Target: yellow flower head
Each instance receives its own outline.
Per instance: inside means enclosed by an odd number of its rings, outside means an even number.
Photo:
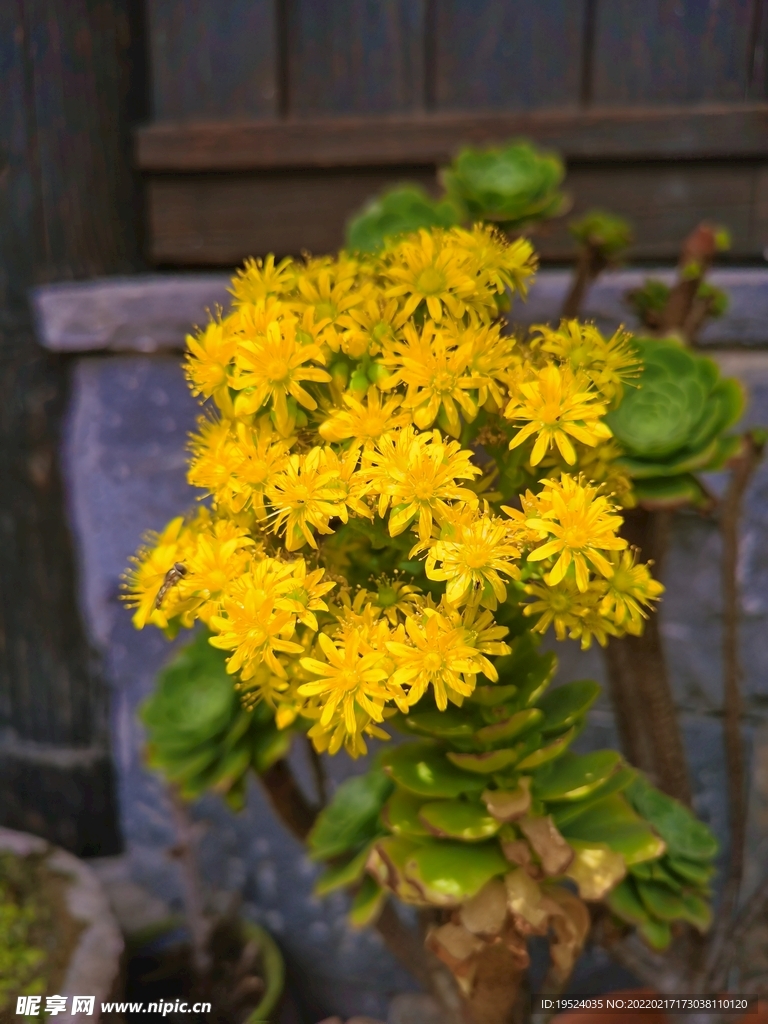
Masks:
[[[619,553],[611,553],[610,560],[613,570],[604,583],[604,593],[600,605],[601,614],[612,619],[618,628],[636,636],[642,633],[647,611],[660,597],[664,590],[663,584],[651,577],[649,564],[636,564],[636,554],[634,550],[627,549]]]
[[[556,330],[544,325],[533,327],[531,346],[568,364],[574,373],[584,372],[607,402],[621,396],[623,385],[640,375],[642,362],[627,333],[622,329],[617,330],[610,339],[606,339],[593,324],[582,324],[575,320],[564,320]]]
[[[207,516],[204,521],[207,529],[198,531],[193,529],[193,540],[184,559],[186,573],[178,583],[177,590],[180,599],[188,603],[183,625],[190,627],[195,617],[207,623],[211,616],[218,611],[222,597],[232,583],[242,575],[251,559],[251,550],[256,545],[245,529],[228,520],[217,520],[210,522]]]
[[[382,722],[385,703],[392,697],[393,692],[388,682],[389,668],[385,651],[362,651],[359,633],[352,632],[340,648],[324,633],[318,634],[318,645],[326,660],[322,661],[309,657],[301,658],[302,667],[309,672],[321,677],[318,681],[303,684],[298,690],[301,695],[323,697],[323,708],[320,718],[320,727],[327,728],[333,721],[338,709],[347,733],[353,736],[358,730],[357,706],[375,722]]]
[[[325,358],[320,348],[314,344],[303,345],[297,338],[296,322],[291,320],[280,321],[274,320],[266,325],[266,333],[251,340],[240,341],[235,360],[235,367],[229,379],[230,386],[240,392],[235,402],[235,411],[239,417],[256,412],[270,400],[277,427],[284,434],[289,433],[292,427],[287,401],[290,396],[305,408],[312,410],[317,407],[316,401],[302,386],[303,382],[326,382],[331,379],[327,371],[312,365],[304,365],[313,362],[325,363]]]
[[[437,322],[442,321],[444,310],[452,317],[462,318],[467,308],[467,300],[477,297],[478,284],[471,271],[469,255],[455,245],[449,233],[436,229],[431,232],[423,229],[416,235],[408,237],[388,250],[385,257],[384,275],[391,283],[386,292],[387,297],[403,298],[404,302],[397,321],[404,324],[423,301],[430,317]]]
[[[322,258],[309,261],[298,277],[298,294],[294,306],[298,311],[304,306],[311,308],[320,337],[335,353],[341,348],[342,331],[348,324],[347,313],[364,302],[368,289],[367,284],[361,284],[357,278],[359,264],[355,259],[343,258],[336,261],[326,258]]]
[[[383,348],[395,339],[397,332],[395,321],[399,309],[397,299],[384,300],[383,298],[371,297],[359,306],[349,308],[346,313],[338,317],[338,325],[343,328],[341,339],[341,350],[356,360],[366,354],[374,356],[380,353]]]
[[[470,480],[482,472],[471,461],[472,453],[461,448],[457,441],[444,443],[438,431],[420,434],[408,427],[395,434],[388,434],[381,438],[375,450],[363,451],[361,473],[369,492],[378,495],[378,514],[382,519],[391,505],[388,525],[390,536],[398,536],[418,517],[418,536],[423,543],[431,537],[433,519],[441,522],[449,515],[449,502],[459,501],[477,504],[477,497],[473,492],[457,483],[461,479]]]
[[[607,498],[597,493],[597,488],[589,486],[567,474],[562,474],[561,480],[543,480],[544,488],[539,496],[527,495],[529,509],[539,511],[532,516],[504,507],[517,520],[524,519],[525,528],[538,532],[542,540],[551,537],[528,553],[528,561],[533,562],[558,557],[556,562],[545,578],[546,583],[553,587],[563,579],[571,564],[574,565],[576,583],[582,594],[588,589],[590,566],[607,578],[614,572],[611,564],[602,552],[623,550],[628,543],[617,535],[623,521]]]
[[[343,400],[346,408],[334,411],[318,428],[318,432],[326,441],[338,443],[351,439],[355,444],[368,448],[372,448],[382,435],[410,424],[410,415],[399,410],[403,400],[402,396],[396,395],[383,400],[380,391],[375,385],[370,385],[364,399],[354,393],[344,393]]]
[[[236,352],[238,340],[228,321],[216,320],[211,322],[195,336],[188,335],[186,341],[188,350],[185,365],[185,373],[193,394],[201,396],[205,399],[218,395],[226,389],[232,361]]]
[[[263,661],[277,676],[285,677],[285,670],[276,653],[299,654],[303,652],[301,645],[292,640],[295,627],[295,615],[288,609],[278,607],[279,598],[293,587],[293,570],[291,565],[266,556],[237,580],[223,600],[221,614],[212,616],[209,625],[217,634],[209,640],[214,647],[233,652],[228,660],[227,671],[232,674],[239,673],[244,681],[250,679]]]
[[[477,405],[469,393],[479,385],[467,371],[470,355],[469,345],[457,346],[437,328],[432,320],[428,320],[421,331],[408,322],[403,329],[403,340],[394,342],[387,348],[380,362],[392,371],[391,376],[379,383],[382,389],[389,390],[401,383],[407,384],[407,394],[402,408],[411,410],[414,424],[421,429],[430,428],[442,409],[445,428],[453,437],[458,437],[461,431],[460,408],[468,422],[477,416]]]
[[[536,271],[537,261],[530,240],[518,239],[510,243],[494,226],[477,224],[469,232],[458,227],[452,230],[456,245],[469,255],[482,282],[499,295],[509,290],[525,298],[528,290],[528,283]]]
[[[278,297],[286,295],[294,289],[297,269],[292,259],[287,257],[276,264],[274,255],[270,255],[263,259],[247,259],[242,269],[238,270],[232,282],[231,293],[234,297],[235,307],[258,303],[270,297]]]
[[[507,593],[504,578],[519,578],[518,561],[521,553],[516,541],[512,524],[489,514],[477,515],[470,509],[464,509],[443,524],[439,538],[430,545],[426,561],[426,575],[430,580],[447,581],[445,596],[448,604],[457,605],[475,601],[490,609],[506,601]]]
[[[553,624],[557,639],[561,641],[567,638],[580,640],[582,650],[590,649],[593,637],[604,647],[610,636],[621,635],[611,620],[600,612],[599,606],[603,588],[600,581],[593,580],[585,592],[580,591],[573,580],[566,578],[554,586],[533,582],[526,585],[526,593],[537,599],[524,607],[524,614],[528,616],[539,615],[538,621],[532,626],[535,632],[544,633]]]
[[[575,376],[568,366],[561,368],[554,364],[549,364],[537,371],[531,370],[531,378],[518,383],[504,412],[505,417],[514,421],[525,421],[525,425],[510,442],[509,446],[512,450],[533,435],[538,435],[530,458],[531,466],[537,465],[551,446],[556,445],[566,462],[572,466],[576,461],[576,453],[568,435],[590,446],[612,436],[610,428],[600,420],[607,412],[606,406],[597,400],[598,394],[591,390],[587,378]]]
[[[131,560],[132,565],[124,577],[123,587],[125,591],[123,598],[127,605],[136,609],[132,620],[135,627],[141,629],[150,622],[164,628],[168,625],[167,608],[157,608],[158,597],[169,573],[177,562],[182,564],[186,556],[191,538],[188,530],[184,529],[184,517],[177,517],[168,524],[160,534],[151,533],[146,536],[147,543]]]

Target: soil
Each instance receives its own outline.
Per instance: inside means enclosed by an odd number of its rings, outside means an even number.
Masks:
[[[124,1001],[147,1004],[151,1002],[211,1002],[212,1012],[203,1014],[169,1012],[161,1019],[171,1024],[242,1024],[260,1001],[264,992],[259,951],[255,946],[245,943],[236,921],[227,920],[219,924],[213,933],[210,945],[213,964],[210,979],[203,984],[195,977],[189,946],[174,940],[174,936],[165,936],[138,949],[129,950]],[[124,1013],[125,1024],[146,1024],[148,1018],[146,1012],[129,1012]]]
[[[0,882],[11,894],[17,905],[34,907],[34,918],[26,941],[29,946],[43,950],[45,957],[37,969],[36,976],[42,976],[46,983],[44,994],[53,995],[60,992],[73,953],[85,926],[70,915],[67,902],[67,889],[71,883],[67,876],[49,869],[45,862],[45,855],[36,854],[20,857],[3,852],[0,856]],[[16,993],[11,991],[5,1008],[0,1010],[0,1024],[17,1024],[19,1019],[16,1015]]]

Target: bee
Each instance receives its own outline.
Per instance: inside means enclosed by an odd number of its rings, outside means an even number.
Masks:
[[[167,572],[155,600],[155,608],[159,609],[165,596],[171,587],[177,584],[188,572],[187,568],[180,562],[176,562]]]

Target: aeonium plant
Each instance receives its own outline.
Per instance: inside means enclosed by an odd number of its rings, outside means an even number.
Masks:
[[[173,701],[184,701],[181,675],[165,705],[146,717],[155,764],[176,771],[191,798],[211,783],[241,802],[245,769],[266,773],[287,747],[278,737],[306,733],[316,753],[364,755],[371,740],[388,741],[395,730],[409,739],[384,747],[374,767],[340,786],[308,835],[311,855],[327,864],[318,891],[351,887],[353,924],[372,925],[391,899],[422,908],[429,923],[426,942],[454,975],[471,1018],[504,1021],[523,985],[530,936],[549,936],[553,987],[564,985],[589,931],[591,907],[600,906],[615,930],[636,927],[649,945],[662,950],[680,928],[707,929],[714,839],[684,806],[659,793],[614,750],[575,754],[570,749],[600,688],[588,680],[549,690],[557,659],[537,649],[542,632],[589,643],[640,631],[662,589],[621,536],[620,502],[631,503],[631,494],[607,420],[641,369],[631,341],[622,331],[610,338],[576,321],[534,331],[525,343],[509,335],[499,314],[508,293],[524,296],[536,265],[529,241],[508,242],[492,227],[426,229],[387,243],[377,255],[249,261],[232,282],[233,309],[190,338],[185,373],[205,408],[190,446],[189,481],[202,492],[199,510],[174,520],[138,553],[126,583],[136,626],[154,625],[171,633],[202,623],[243,701],[244,717],[217,691],[204,715],[178,715],[186,738],[174,741]]]

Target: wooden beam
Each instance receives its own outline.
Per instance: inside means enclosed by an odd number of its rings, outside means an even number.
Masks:
[[[380,166],[403,164],[432,165],[447,161],[460,145],[497,143],[523,136],[560,151],[566,159],[581,161],[749,158],[768,156],[768,103],[676,108],[595,108],[585,111],[432,114],[416,116],[235,121],[211,123],[156,123],[137,130],[136,155],[139,168],[152,172],[185,172]]]

